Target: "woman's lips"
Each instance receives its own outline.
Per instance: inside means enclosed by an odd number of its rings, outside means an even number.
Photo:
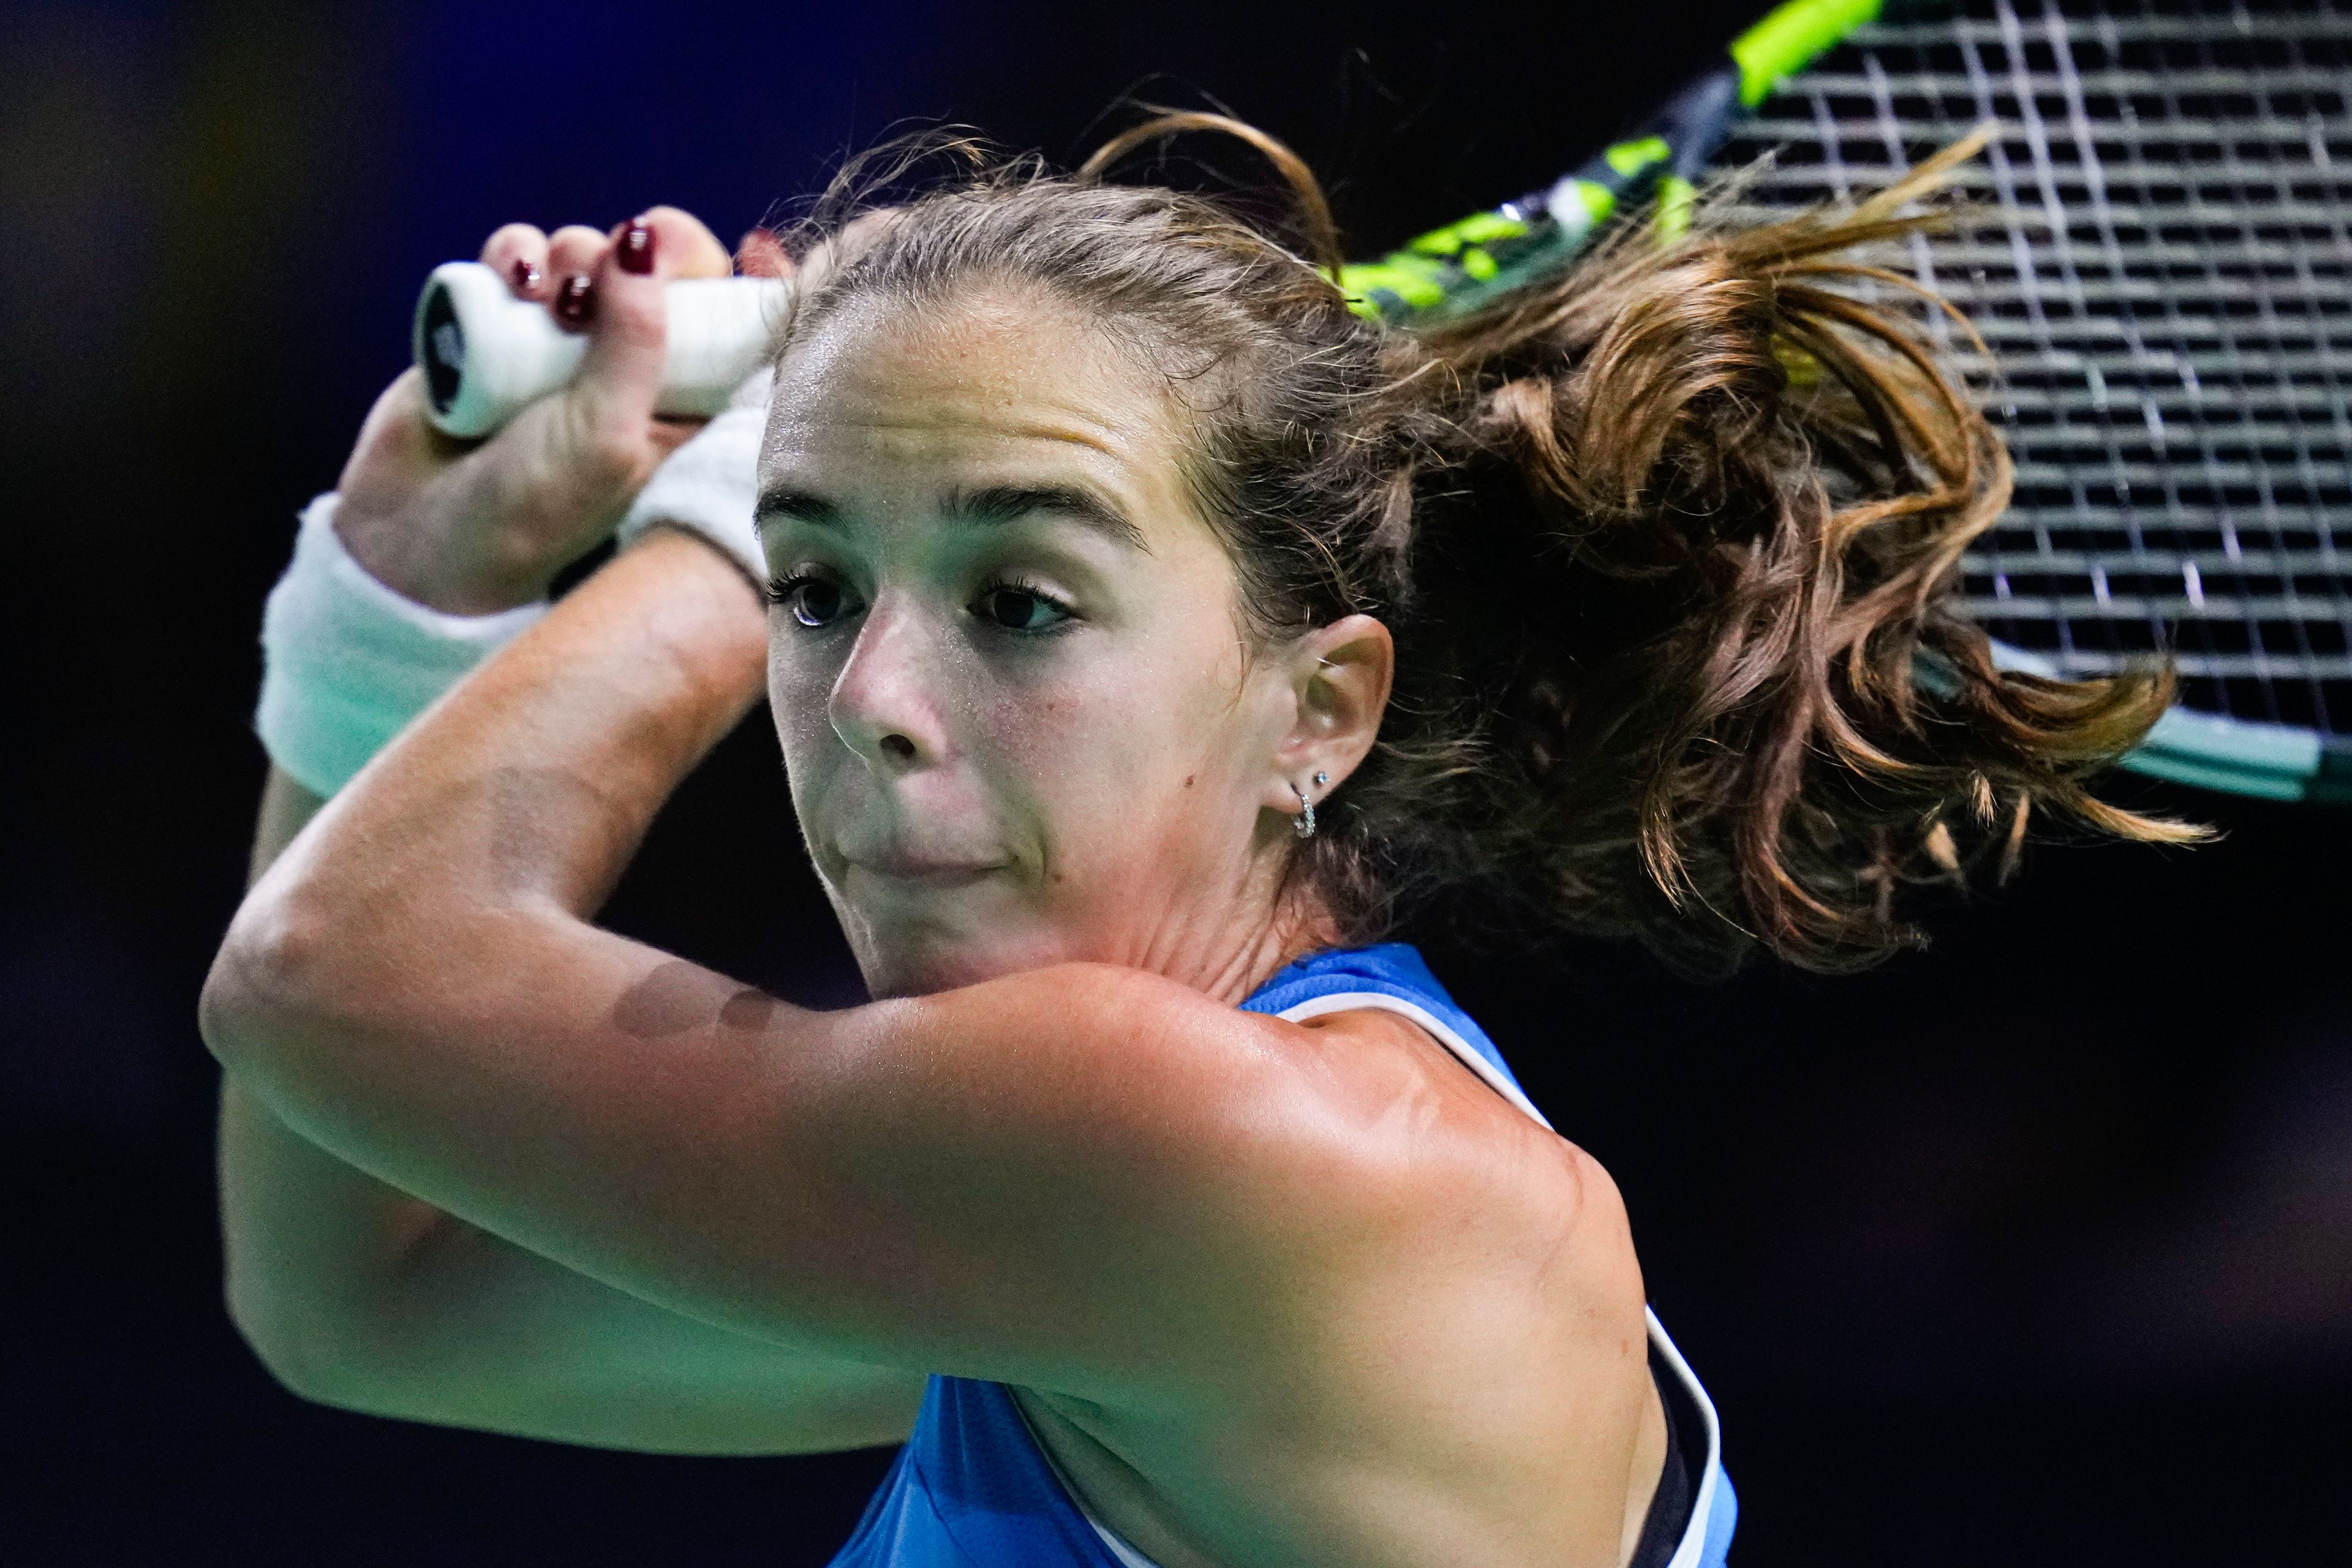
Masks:
[[[943,889],[969,885],[1007,868],[1006,863],[939,859],[913,856],[887,855],[847,858],[845,863],[846,869],[888,884],[897,884],[909,889]]]

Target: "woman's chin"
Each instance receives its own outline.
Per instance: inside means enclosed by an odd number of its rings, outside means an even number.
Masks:
[[[1066,937],[1038,923],[1033,911],[1011,906],[1013,900],[961,896],[915,904],[890,901],[878,906],[862,903],[845,912],[845,922],[870,993],[877,997],[933,994],[1066,961],[1076,955]]]

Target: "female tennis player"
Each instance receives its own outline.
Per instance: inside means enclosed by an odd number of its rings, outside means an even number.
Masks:
[[[655,417],[665,279],[729,269],[706,229],[666,208],[605,234],[501,229],[484,256],[587,336],[580,378],[470,450],[430,432],[414,372],[381,399],[271,604],[261,729],[274,757],[250,892],[204,993],[204,1033],[226,1071],[221,1153],[233,1315],[274,1373],[303,1395],[363,1412],[622,1448],[746,1455],[906,1443],[841,1566],[1719,1565],[1735,1512],[1713,1406],[1654,1319],[1611,1179],[1535,1112],[1493,1045],[1391,929],[1408,911],[1484,912],[1498,934],[1631,936],[1687,968],[1722,968],[1752,950],[1828,969],[1906,943],[1899,885],[2012,853],[2033,809],[2129,837],[2179,837],[2084,793],[2161,710],[2161,679],[2073,686],[2000,673],[1944,597],[1964,542],[2004,505],[2003,452],[1901,316],[1840,294],[1842,248],[1899,228],[1891,208],[1617,249],[1442,331],[1407,334],[1350,311],[1318,195],[1291,154],[1243,127],[1301,192],[1307,245],[1293,248],[1213,201],[1099,177],[1155,124],[1066,178],[1022,161],[954,179],[845,237],[835,211],[787,247],[803,259],[768,401],[692,430]],[[666,797],[757,698],[764,679],[800,830],[876,999],[815,1013],[599,929],[592,919]],[[551,609],[548,583],[619,523],[625,547]]]

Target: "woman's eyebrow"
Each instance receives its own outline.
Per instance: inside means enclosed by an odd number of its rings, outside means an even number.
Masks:
[[[1008,523],[1034,512],[1051,512],[1064,515],[1142,553],[1150,553],[1141,531],[1114,506],[1097,495],[1076,486],[1051,485],[1004,485],[950,492],[943,508],[945,514],[958,521],[984,526]]]
[[[841,510],[834,503],[813,493],[784,488],[763,490],[756,503],[753,521],[756,530],[772,520],[787,518],[820,526],[838,527],[842,521]]]

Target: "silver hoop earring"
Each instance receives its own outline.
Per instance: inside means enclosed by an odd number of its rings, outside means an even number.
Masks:
[[[1313,800],[1294,784],[1291,787],[1301,802],[1302,812],[1293,817],[1296,836],[1301,839],[1311,838],[1318,828]],[[1328,773],[1318,770],[1312,782],[1318,788],[1328,781]]]

